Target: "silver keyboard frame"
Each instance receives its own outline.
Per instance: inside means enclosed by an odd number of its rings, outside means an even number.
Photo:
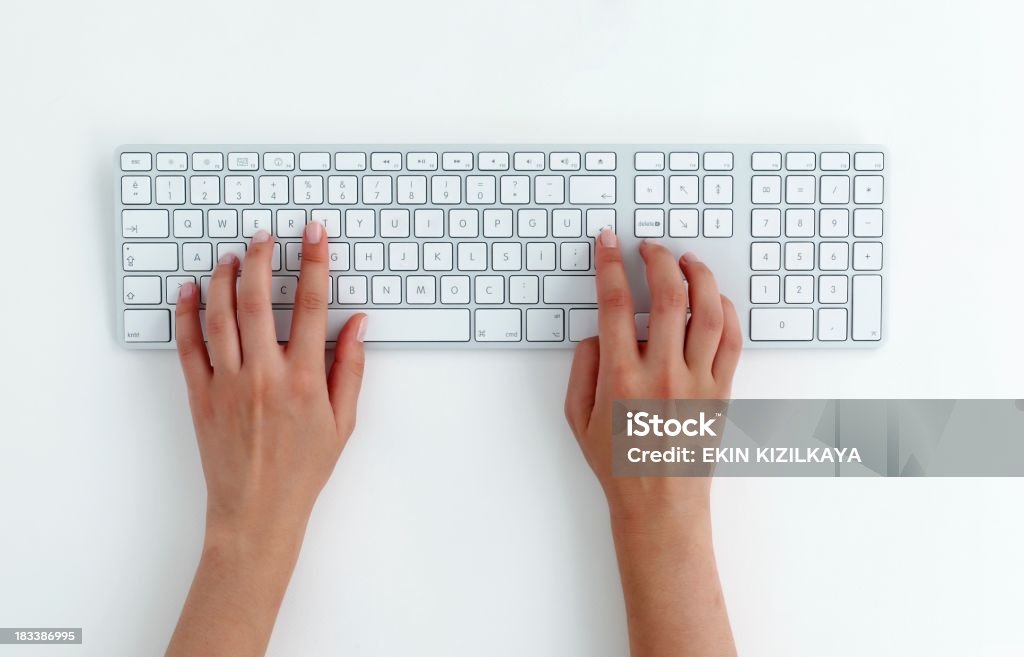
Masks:
[[[633,234],[634,209],[682,207],[701,210],[701,235],[695,238],[653,238],[679,256],[685,251],[694,251],[713,271],[722,292],[736,304],[746,349],[875,349],[885,344],[889,331],[889,265],[893,254],[887,245],[889,235],[892,160],[885,146],[870,144],[660,144],[334,144],[128,144],[117,147],[113,155],[115,208],[113,226],[115,245],[114,280],[117,340],[128,349],[174,349],[173,306],[167,304],[165,290],[160,291],[164,302],[158,307],[171,310],[172,341],[167,343],[128,343],[124,337],[124,310],[154,306],[127,305],[123,301],[121,258],[122,233],[121,210],[158,207],[171,210],[184,208],[219,209],[245,209],[241,206],[224,204],[196,206],[123,205],[121,197],[121,175],[199,175],[210,176],[247,175],[227,168],[228,152],[294,152],[295,170],[280,172],[251,171],[250,175],[417,175],[530,175],[616,175],[616,204],[586,207],[615,208],[616,226],[638,313],[648,311],[649,299],[643,264],[636,249],[642,239]],[[750,341],[750,275],[774,273],[750,270],[751,243],[755,241],[814,242],[816,255],[821,238],[816,227],[814,238],[791,238],[776,238],[753,238],[750,234],[751,209],[788,207],[785,202],[775,205],[752,205],[750,175],[847,175],[851,177],[851,202],[846,205],[828,204],[827,208],[848,208],[851,212],[850,235],[844,240],[851,245],[851,266],[844,272],[798,271],[796,275],[844,274],[851,278],[846,304],[819,304],[816,284],[813,304],[759,304],[755,307],[814,308],[814,338],[809,341]],[[884,179],[883,203],[868,206],[883,210],[883,236],[864,240],[883,243],[883,265],[880,271],[862,272],[882,276],[882,336],[878,341],[853,341],[852,336],[852,277],[858,273],[852,269],[853,219],[853,177],[857,175],[881,175]],[[464,305],[410,305],[405,303],[385,306],[389,308],[468,308],[472,318],[478,308],[518,308],[523,310],[523,340],[514,342],[369,342],[371,348],[404,349],[571,349],[577,344],[568,340],[569,309],[596,307],[588,305],[502,304],[478,305],[472,302]],[[693,175],[733,175],[733,204],[705,206],[703,202],[674,207],[667,202],[661,205],[638,205],[633,202],[635,175]],[[528,342],[525,338],[525,309],[549,307],[565,309],[565,342]],[[580,171],[516,171],[511,164],[515,152],[562,151],[581,153]],[[403,152],[434,152],[438,154],[437,172],[409,171],[404,167],[399,171],[375,172],[368,167],[371,152]],[[454,172],[441,170],[440,159],[443,152],[509,152],[509,171],[479,171],[476,159],[472,170]],[[733,152],[734,164],[732,171],[704,171],[703,162],[697,172],[668,170],[668,152]],[[818,341],[817,334],[819,307],[848,309],[848,340],[840,342]],[[734,232],[731,238],[703,237],[703,210],[707,208],[732,208]],[[367,153],[367,170],[360,172],[339,172],[333,168],[333,154],[348,151]],[[321,172],[301,172],[298,161],[300,152],[331,152],[333,169]],[[157,152],[186,152],[190,158],[188,170],[178,173],[156,171]],[[191,167],[192,152],[223,152],[224,168],[220,171],[194,172]],[[131,152],[153,153],[153,168],[147,172],[121,172],[120,155]],[[756,152],[777,152],[783,154],[783,169],[777,172],[751,171],[751,155]],[[666,153],[666,168],[662,171],[635,171],[634,153],[650,151]],[[821,172],[820,163],[821,152],[849,152],[852,161],[847,172]],[[882,172],[857,172],[852,168],[856,152],[882,152],[885,158]],[[816,170],[787,172],[784,165],[786,152],[816,152]],[[616,152],[615,171],[587,171],[583,160],[587,152]],[[586,235],[580,238],[477,238],[473,239],[429,238],[429,241],[585,241]],[[584,272],[495,272],[489,269],[483,272],[469,272],[465,275],[525,275],[592,275],[594,271]],[[458,270],[450,272],[378,272],[395,276],[460,274]],[[208,238],[174,238],[172,229],[170,238],[158,240],[179,243],[212,241]],[[273,209],[312,209],[331,206],[326,203],[316,206],[288,204]],[[370,303],[360,306],[334,304],[330,308],[358,310],[377,307]],[[582,207],[567,203],[557,206],[530,204],[517,207],[556,209],[560,207]],[[823,207],[817,194],[815,204],[793,206],[818,211]],[[489,206],[470,206],[465,203],[447,207],[505,208],[499,202]],[[205,273],[177,271],[177,275],[193,275],[198,280]],[[396,205],[372,206],[376,210],[403,206]],[[787,273],[783,265],[777,274],[784,279]],[[411,236],[400,241],[426,241]],[[248,241],[241,237],[217,241]],[[380,237],[360,241],[390,241]],[[828,238],[824,241],[845,241],[841,238]],[[162,278],[176,273],[160,272]],[[332,272],[332,276],[351,272]]]

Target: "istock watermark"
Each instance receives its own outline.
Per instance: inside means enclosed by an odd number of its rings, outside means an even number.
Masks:
[[[1024,476],[1024,402],[1017,400],[620,400],[612,403],[612,469],[617,476]]]

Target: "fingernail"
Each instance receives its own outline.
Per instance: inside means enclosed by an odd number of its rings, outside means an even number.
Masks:
[[[364,342],[367,328],[368,317],[364,316],[360,320],[359,326],[357,330],[356,337],[357,342]]]
[[[269,232],[263,229],[260,229],[253,235],[252,240],[253,243],[261,243],[269,241],[270,236]]]
[[[218,263],[222,265],[232,265],[238,262],[237,256],[233,253],[225,253],[218,258]]]
[[[195,293],[196,287],[195,283],[191,282],[186,282],[180,286],[178,294],[178,299],[188,299],[192,297]]]
[[[617,246],[618,240],[614,231],[610,228],[606,227],[600,232],[599,238],[601,245],[608,248],[613,248]]]
[[[323,227],[318,221],[313,221],[306,226],[305,231],[305,241],[310,244],[318,244],[321,240],[323,231]]]
[[[699,262],[699,258],[692,252],[687,252],[683,253],[682,258],[686,263],[690,264],[694,263]]]

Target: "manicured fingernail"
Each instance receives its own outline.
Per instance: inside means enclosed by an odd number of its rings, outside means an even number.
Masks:
[[[364,316],[360,320],[359,326],[357,330],[356,337],[357,342],[364,342],[367,328],[368,321],[368,317]]]
[[[688,251],[683,254],[682,258],[686,263],[690,264],[694,263],[699,262],[699,258],[693,253]]]
[[[316,221],[313,221],[306,226],[305,233],[305,241],[310,244],[316,244],[321,241],[323,230],[323,225]]]
[[[196,287],[195,283],[191,282],[186,282],[180,286],[178,294],[178,299],[190,299],[194,295],[196,291]]]
[[[260,229],[253,235],[252,240],[253,243],[261,243],[269,241],[270,236],[269,232],[263,229]]]
[[[238,262],[237,256],[233,253],[225,253],[218,258],[218,263],[222,265],[232,265]]]
[[[599,238],[601,245],[605,247],[612,248],[616,247],[618,243],[617,237],[614,231],[610,228],[606,227],[600,232]]]

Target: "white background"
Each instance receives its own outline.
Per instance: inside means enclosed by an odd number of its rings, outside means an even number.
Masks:
[[[80,648],[33,648],[31,654],[136,656],[162,652],[187,589],[201,542],[205,490],[174,353],[125,351],[114,343],[111,150],[131,142],[874,142],[888,145],[891,157],[890,342],[877,352],[750,352],[739,366],[736,397],[1024,397],[1021,246],[1024,242],[1020,4],[1008,2],[558,2],[547,0],[436,2],[9,2],[0,25],[0,194],[2,213],[0,369],[0,626],[84,626],[86,641]],[[560,415],[570,353],[377,352],[370,353],[358,428],[317,508],[270,647],[270,655],[611,656],[626,653],[624,616],[603,501]],[[740,652],[749,655],[1010,655],[1024,647],[1024,577],[1021,480],[719,480],[714,503],[715,545]]]

